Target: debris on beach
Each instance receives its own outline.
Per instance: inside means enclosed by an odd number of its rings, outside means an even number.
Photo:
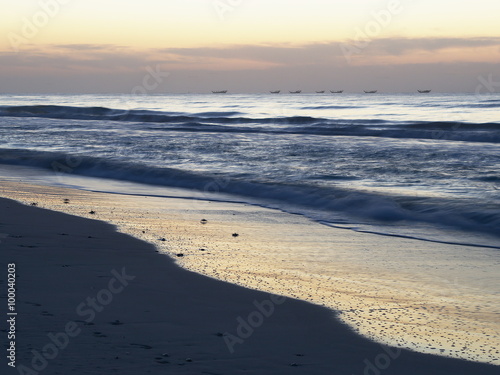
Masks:
[[[233,233],[232,235],[233,237],[237,237],[240,235],[237,233]]]
[[[205,219],[201,219],[200,222],[202,224],[207,224],[208,222],[209,221]]]

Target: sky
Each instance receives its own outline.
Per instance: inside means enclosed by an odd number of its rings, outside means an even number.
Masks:
[[[266,92],[270,90],[345,90],[349,92],[376,89],[387,92],[413,92],[419,89],[430,89],[440,92],[475,92],[479,82],[489,79],[500,83],[500,1],[495,0],[144,0],[0,0],[0,93],[164,93],[204,92],[226,89],[232,92]]]

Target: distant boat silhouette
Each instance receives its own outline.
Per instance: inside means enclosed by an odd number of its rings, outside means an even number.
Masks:
[[[367,91],[365,89],[364,93],[368,94],[372,94],[377,93],[377,90]]]
[[[343,90],[335,91],[330,90],[331,93],[338,94],[343,93]]]
[[[219,91],[212,91],[213,94],[223,94],[227,93],[228,90],[223,90]]]
[[[279,94],[280,92],[280,90],[275,90],[277,91],[270,91],[271,94]]]
[[[430,90],[418,90],[419,93],[429,93],[432,91]]]
[[[302,92],[302,90],[298,90],[296,91],[289,91],[289,93],[294,94],[298,94]]]
[[[316,91],[316,93],[320,94],[325,93],[325,91]]]

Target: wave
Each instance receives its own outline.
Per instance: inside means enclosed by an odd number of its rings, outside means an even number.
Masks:
[[[240,112],[203,112],[196,114],[189,114],[147,110],[137,110],[113,109],[102,107],[82,107],[47,105],[33,105],[31,106],[0,106],[0,117],[34,117],[60,119],[89,120],[121,121],[128,122],[180,123],[189,122],[195,123],[197,122],[202,123],[208,121],[223,124],[260,123],[270,123],[278,121],[284,121],[289,124],[303,124],[315,122],[319,120],[312,117],[304,116],[294,116],[282,118],[263,118],[233,117]]]
[[[464,108],[496,108],[500,107],[500,100],[485,100],[480,102],[474,103],[462,103],[458,104],[453,102],[449,103],[445,102],[446,103],[440,102],[432,102],[404,104],[410,107],[416,107],[439,108],[459,108],[457,109]]]
[[[295,213],[301,213],[311,211],[322,212],[334,216],[340,212],[369,222],[384,223],[410,223],[415,222],[445,225],[462,230],[472,231],[499,236],[498,229],[500,225],[500,208],[493,204],[481,205],[460,200],[382,195],[334,187],[322,187],[303,184],[277,183],[267,183],[245,180],[243,176],[230,176],[199,173],[164,167],[159,167],[138,163],[131,163],[118,160],[65,154],[60,152],[52,152],[15,149],[0,149],[0,163],[4,164],[29,166],[51,170],[56,174],[69,174],[136,182],[153,185],[184,188],[194,190],[200,193],[209,195],[223,193],[239,197],[240,201],[254,202],[269,202],[268,206],[286,210],[290,207],[300,207]],[[324,216],[316,220],[327,221]]]
[[[243,113],[234,111],[230,112],[214,111],[216,112],[202,112],[197,114],[198,116],[207,117],[214,117],[227,116],[227,117],[240,115]]]
[[[493,104],[491,103],[478,103],[480,104],[471,105],[473,104],[467,105],[464,107],[471,108],[500,108],[500,103],[496,104],[498,103]]]
[[[475,178],[475,180],[485,182],[491,182],[493,183],[500,182],[500,175],[489,175],[491,176],[486,176]]]
[[[480,130],[500,130],[500,123],[477,123],[455,122],[416,122],[407,124],[406,127],[410,127],[415,129],[432,130],[446,130],[450,131],[465,130],[471,130],[475,131]]]
[[[144,130],[167,131],[201,132],[262,133],[271,134],[275,133],[286,134],[336,136],[378,137],[406,139],[421,139],[500,143],[500,123],[435,122],[416,121],[412,122],[397,122],[378,119],[365,119],[355,120],[334,119],[304,116],[291,116],[260,118],[242,117],[240,112],[205,112],[192,114],[145,110],[124,110],[101,107],[79,107],[48,105],[35,105],[33,106],[0,106],[0,117],[33,117],[42,118],[126,122],[140,125]]]
[[[358,106],[350,105],[352,106],[333,105],[325,105],[321,106],[311,106],[301,107],[301,109],[306,110],[312,110],[331,109],[348,109],[365,108],[362,106]]]
[[[309,126],[305,134],[375,137],[406,139],[447,140],[454,141],[500,143],[500,123],[476,123],[454,122],[435,122],[389,123],[385,121],[383,126],[366,125],[360,120],[361,124],[354,122],[356,125],[348,123],[319,123]]]

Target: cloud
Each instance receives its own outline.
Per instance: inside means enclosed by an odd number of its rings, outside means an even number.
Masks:
[[[271,63],[283,66],[319,65],[338,64],[345,63],[343,48],[347,45],[355,47],[359,44],[355,41],[337,41],[299,45],[240,45],[213,47],[185,48],[175,48],[158,50],[164,53],[181,56],[186,59],[195,58],[238,58]],[[500,46],[500,38],[485,37],[481,38],[383,38],[370,40],[366,47],[362,48],[358,54],[366,56],[402,56],[416,52],[440,52],[451,49],[473,49]]]
[[[7,70],[13,72],[21,70],[32,70],[70,72],[77,74],[82,71],[106,71],[115,72],[119,70],[127,70],[131,72],[141,70],[145,67],[160,64],[166,69],[181,70],[198,70],[202,69],[217,70],[266,69],[277,65],[267,59],[252,58],[247,54],[241,54],[237,51],[232,53],[222,54],[215,52],[196,53],[190,52],[185,54],[174,51],[151,49],[138,50],[127,47],[111,45],[68,44],[70,45],[50,45],[42,47],[36,47],[26,48],[22,53],[0,52],[0,69]]]
[[[238,45],[203,47],[136,50],[132,48],[118,45],[76,44],[50,45],[42,47],[33,47],[16,54],[8,52],[0,52],[0,68],[22,69],[61,69],[65,71],[92,70],[133,70],[154,64],[161,64],[173,70],[227,70],[266,69],[278,67],[323,66],[342,66],[347,64],[342,48],[356,41],[334,41],[299,45]],[[390,56],[401,59],[405,63],[405,56],[418,52],[436,53],[452,49],[462,49],[466,57],[466,50],[500,46],[500,38],[484,37],[482,38],[387,38],[375,39],[359,50],[356,57],[363,57],[363,65],[378,65],[377,58]],[[398,63],[393,58],[390,63]]]
[[[115,45],[111,45],[107,44],[108,45],[90,44],[59,44],[57,45],[52,45],[53,48],[71,51],[105,51],[122,49],[126,49],[129,47]]]
[[[448,49],[464,49],[488,47],[496,47],[500,46],[500,38],[496,37],[480,37],[476,38],[385,38],[373,40],[370,44],[371,49],[379,53],[384,53],[392,55],[401,55],[413,51],[437,52]]]
[[[30,92],[35,85],[37,93],[46,90],[75,92],[75,88],[87,92],[128,92],[142,80],[147,68],[160,66],[163,71],[171,73],[166,90],[172,90],[178,92],[206,90],[220,86],[235,91],[256,91],[281,88],[310,90],[319,89],[362,89],[365,85],[387,90],[402,90],[406,87],[430,87],[435,82],[454,91],[473,89],[474,81],[478,75],[498,72],[500,38],[486,38],[384,38],[371,41],[365,48],[361,49],[354,64],[349,64],[345,58],[341,46],[348,42],[337,41],[299,45],[288,44],[211,46],[194,48],[136,49],[119,45],[73,44],[30,46],[18,54],[11,52],[0,52],[0,77],[3,92]],[[450,72],[459,72],[452,76]]]
[[[22,53],[0,52],[0,69],[4,70],[8,69],[13,72],[21,70],[26,71],[53,71],[78,73],[80,71],[86,71],[90,70],[101,71],[132,70],[137,69],[138,66],[144,66],[146,61],[152,58],[150,55],[143,53],[139,54],[135,51],[131,49],[119,46],[109,45],[96,45],[76,44],[74,45],[51,45],[26,49]]]

